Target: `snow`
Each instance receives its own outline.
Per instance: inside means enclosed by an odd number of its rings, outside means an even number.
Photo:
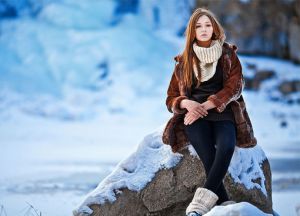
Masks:
[[[234,153],[228,170],[236,183],[241,183],[248,189],[252,189],[255,187],[261,190],[261,192],[267,196],[267,192],[265,186],[265,177],[262,169],[261,168],[263,161],[267,159],[264,152],[258,144],[254,147],[249,149],[237,148]],[[260,184],[252,182],[256,179],[260,179]]]
[[[221,216],[233,215],[238,216],[253,216],[251,215],[260,216],[272,216],[272,214],[268,214],[263,212],[251,204],[247,202],[239,202],[241,203],[232,204],[225,206],[215,206],[211,211],[204,215],[207,216],[216,216],[214,215]]]
[[[0,206],[4,207],[8,215],[22,215],[29,203],[46,215],[70,215],[72,210],[80,206],[91,195],[114,200],[113,188],[124,185],[133,190],[140,190],[155,174],[159,169],[171,167],[180,161],[181,155],[171,153],[169,147],[160,145],[159,134],[163,126],[171,116],[165,106],[166,89],[174,66],[173,57],[183,49],[184,39],[175,36],[182,32],[182,28],[188,19],[189,8],[195,1],[187,1],[185,5],[171,0],[158,5],[158,1],[142,0],[127,10],[132,12],[116,12],[119,1],[74,1],[68,0],[46,1],[10,1],[18,10],[19,17],[12,19],[0,19],[0,54],[1,58],[0,73]],[[300,79],[300,67],[287,61],[257,56],[251,57],[239,55],[244,69],[247,62],[258,64],[258,69],[270,69],[275,71],[276,77],[262,83],[260,92],[244,91],[244,97],[259,145],[250,151],[236,149],[229,171],[237,182],[242,182],[249,188],[258,188],[265,192],[264,185],[260,186],[249,180],[263,174],[256,171],[265,157],[269,159],[272,171],[274,209],[281,215],[296,216],[296,208],[300,203],[299,185],[300,171],[298,167],[300,154],[298,129],[300,125],[299,104],[287,104],[282,101],[270,101],[270,97],[282,95],[275,89],[282,81]],[[226,211],[242,208],[242,213],[258,211],[255,207],[240,203],[232,206],[221,207]],[[245,164],[253,161],[253,170],[247,175],[241,175],[247,168],[238,163],[242,160]],[[248,77],[254,74],[252,70],[243,70]],[[148,162],[146,167],[139,164],[142,159]],[[124,181],[114,177],[116,173],[122,176]],[[123,168],[133,171],[130,176]],[[149,160],[151,156],[161,163]],[[286,128],[281,126],[282,122],[287,122]],[[299,98],[299,94],[295,93],[292,97]],[[189,146],[191,154],[196,154]],[[102,200],[95,198],[95,203]],[[151,165],[151,169],[145,169]]]

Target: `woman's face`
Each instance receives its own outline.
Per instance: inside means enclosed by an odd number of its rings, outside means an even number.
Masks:
[[[196,39],[199,41],[209,41],[212,37],[213,32],[213,28],[212,24],[210,20],[206,15],[203,15],[197,20],[196,25]]]

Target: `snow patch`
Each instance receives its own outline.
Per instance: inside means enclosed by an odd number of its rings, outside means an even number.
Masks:
[[[259,216],[272,216],[272,214],[268,214],[263,212],[259,209],[253,205],[247,202],[239,202],[241,203],[232,204],[225,206],[216,206],[209,211],[205,216],[226,216],[230,215],[239,216],[254,216],[252,215]]]
[[[255,147],[251,148],[240,148],[236,147],[228,170],[232,177],[236,183],[242,183],[248,189],[259,188],[267,197],[267,193],[265,185],[265,177],[262,169],[261,168],[263,161],[267,159],[266,155],[260,146],[256,145]],[[254,182],[252,181],[260,178],[260,184]]]

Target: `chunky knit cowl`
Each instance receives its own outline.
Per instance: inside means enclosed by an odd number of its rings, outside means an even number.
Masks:
[[[218,60],[221,57],[222,53],[222,48],[224,41],[222,40],[212,40],[210,47],[204,47],[198,46],[196,42],[193,43],[193,49],[196,55],[200,62],[201,77],[198,77],[198,71],[196,66],[194,62],[193,66],[194,72],[198,80],[199,80],[200,78],[201,82],[206,81],[211,78],[212,78],[215,73]]]

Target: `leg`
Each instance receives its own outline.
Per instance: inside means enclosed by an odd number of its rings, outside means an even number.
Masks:
[[[210,170],[213,164],[213,162],[215,158],[216,150],[214,144],[215,144],[215,140],[213,130],[213,122],[201,119],[197,119],[193,124],[185,126],[185,130],[189,140],[197,153],[203,164],[205,169],[206,176],[208,176]],[[222,182],[221,184],[216,191],[216,193],[219,197],[217,204],[219,204],[223,202],[228,200],[228,196],[224,186]]]
[[[213,123],[215,135],[217,148],[216,152],[216,156],[207,178],[207,180],[204,186],[206,188],[213,191],[213,192],[217,192],[218,189],[222,193],[226,192],[222,181],[228,169],[235,147],[236,141],[236,134],[234,123],[226,120],[227,121],[217,121]]]
[[[215,134],[213,132],[214,128],[212,122],[201,119],[198,119],[192,124],[185,127],[186,132],[189,139],[203,163],[207,177],[211,172],[210,170],[215,161],[216,150],[214,144],[214,138]],[[192,201],[188,206],[186,210],[186,216],[196,212],[202,215],[208,212],[216,203],[219,198],[216,192],[204,187],[199,187],[196,191],[192,200]],[[220,187],[219,192],[222,192],[222,187]]]
[[[185,128],[186,133],[191,144],[194,148],[202,162],[204,166],[206,174],[207,175],[209,171],[210,170],[214,160],[216,151],[214,144],[214,140],[213,127],[212,122],[206,120],[200,119],[199,119],[190,125],[186,125]]]
[[[229,200],[227,192],[224,186],[223,182],[222,181],[218,188],[216,192],[217,196],[218,194],[219,199],[218,199],[216,204],[219,205],[223,202],[227,201]]]

